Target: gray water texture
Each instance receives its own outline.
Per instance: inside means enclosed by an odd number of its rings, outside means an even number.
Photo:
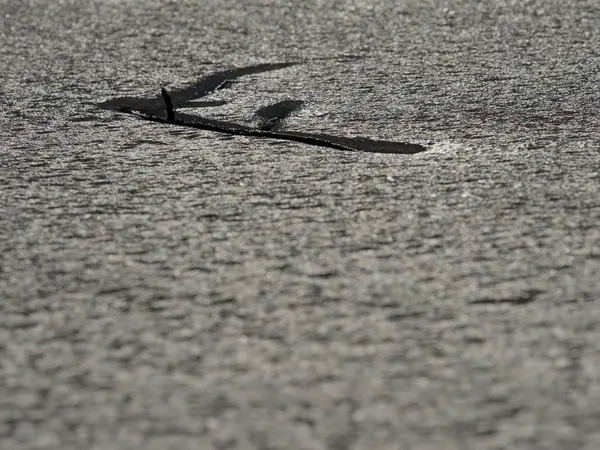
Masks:
[[[600,7],[597,1],[313,1],[0,1],[0,448],[8,450],[269,449],[337,450],[600,449],[600,153],[599,92]],[[179,105],[178,112],[250,126],[277,102],[301,102],[279,127],[287,131],[416,143],[428,150],[413,155],[348,152],[297,142],[177,127],[97,107],[113,98],[157,98],[162,86],[174,93],[211,74],[253,65],[293,63],[280,69],[242,76],[200,100],[213,103]]]

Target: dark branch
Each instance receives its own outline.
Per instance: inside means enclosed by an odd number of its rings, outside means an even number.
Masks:
[[[167,122],[173,122],[175,118],[174,111],[170,95],[169,94],[164,87],[161,87],[161,91],[163,99],[164,100],[167,114]]]
[[[316,134],[290,131],[284,132],[249,128],[243,125],[183,114],[177,119],[168,120],[154,115],[130,111],[129,113],[142,119],[160,123],[168,123],[174,125],[206,130],[235,135],[279,139],[298,142],[347,151],[359,151],[375,153],[412,154],[424,152],[427,148],[419,144],[398,142],[380,141],[362,138],[345,138],[323,134]]]

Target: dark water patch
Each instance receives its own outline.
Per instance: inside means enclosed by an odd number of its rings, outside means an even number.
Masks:
[[[406,312],[402,313],[394,313],[387,316],[387,319],[391,321],[403,321],[403,320],[419,318],[424,316],[424,312]]]
[[[343,55],[329,56],[317,57],[311,58],[305,61],[308,63],[315,61],[329,61],[344,62],[348,62],[365,59],[365,57],[360,55],[347,54]]]
[[[538,296],[544,292],[536,289],[531,289],[523,292],[519,294],[510,296],[490,296],[482,297],[469,301],[470,304],[475,305],[498,305],[502,304],[523,305],[531,303],[537,300]]]
[[[183,139],[189,140],[193,140],[210,139],[210,137],[197,134],[198,133],[191,133],[193,134],[188,134],[184,136],[183,135]]]
[[[228,103],[227,101],[190,101],[185,104],[186,109],[187,108],[192,108],[211,107],[215,107],[222,106]]]
[[[126,144],[123,145],[122,148],[127,149],[132,149],[145,144],[162,146],[167,145],[166,143],[158,140],[144,139],[140,139],[136,141]]]
[[[166,143],[162,141],[156,140],[146,139],[142,139],[137,142],[140,144],[161,145],[166,145]]]
[[[274,130],[280,127],[281,123],[293,113],[301,108],[304,104],[304,102],[300,100],[285,100],[258,109],[255,114],[261,121],[259,128],[263,130]]]
[[[80,116],[76,117],[70,118],[70,122],[79,123],[83,122],[87,122],[98,121],[98,118],[94,116]]]

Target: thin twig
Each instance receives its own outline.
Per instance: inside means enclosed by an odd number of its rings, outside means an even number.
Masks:
[[[175,118],[173,106],[170,95],[164,87],[161,87],[161,91],[163,99],[164,100],[167,114],[167,122],[172,123],[175,119]]]

